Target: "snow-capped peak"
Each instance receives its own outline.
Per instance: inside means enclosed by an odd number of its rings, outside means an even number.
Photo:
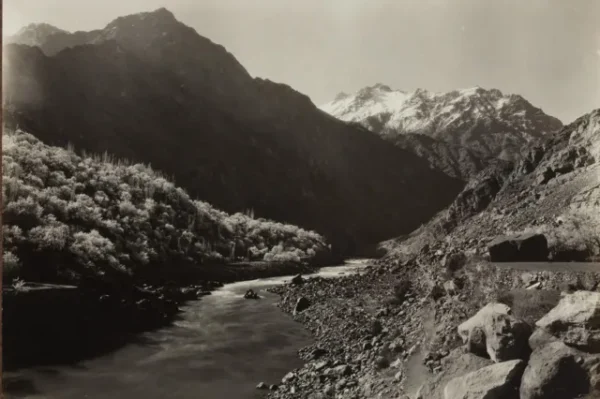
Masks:
[[[348,97],[350,95],[344,92],[340,92],[335,96],[334,101],[337,101],[342,100]]]
[[[359,123],[368,129],[394,142],[399,142],[398,136],[405,134],[420,134],[473,150],[482,157],[494,157],[511,158],[510,153],[516,152],[522,145],[547,133],[554,132],[562,127],[562,123],[557,119],[547,115],[520,96],[512,94],[505,94],[497,89],[485,89],[479,86],[444,92],[434,92],[420,88],[410,92],[392,89],[388,86],[379,83],[362,89],[350,95],[337,96],[335,100],[320,107],[324,111],[344,121]]]
[[[500,120],[508,122],[516,129],[526,132],[536,128],[533,119],[543,113],[518,95],[506,95],[497,89],[485,89],[478,86],[441,93],[420,89],[410,92],[389,89],[391,87],[381,84],[363,88],[350,95],[338,96],[335,100],[320,107],[324,111],[342,120],[362,123],[371,128],[368,121],[377,121],[377,132],[418,133],[437,136],[440,131],[449,127],[461,125],[467,126],[481,120]]]

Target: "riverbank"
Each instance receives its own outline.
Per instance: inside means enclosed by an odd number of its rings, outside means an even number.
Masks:
[[[199,299],[225,283],[271,277],[314,272],[318,267],[294,262],[243,262],[226,265],[210,265],[178,269],[174,272],[161,278],[140,280],[137,284],[125,285],[119,288],[96,282],[76,286],[49,284],[27,284],[15,287],[8,286],[3,289],[3,363],[6,370],[49,364],[68,364],[109,352],[137,339],[140,333],[167,326],[179,317],[181,306],[187,301]]]
[[[276,287],[270,290],[280,295],[280,307],[311,332],[316,342],[298,352],[305,362],[304,366],[291,371],[278,382],[278,389],[269,393],[269,398],[415,398],[421,386],[446,370],[452,374],[452,362],[445,361],[462,353],[462,342],[457,333],[457,327],[490,301],[511,299],[511,306],[515,312],[534,318],[546,312],[555,304],[560,292],[579,289],[596,290],[600,279],[600,271],[572,271],[568,269],[557,270],[554,264],[540,265],[537,271],[526,271],[475,260],[458,265],[456,270],[449,272],[441,259],[424,257],[403,264],[387,259],[379,261],[359,276],[348,276],[334,280],[320,279],[308,279],[305,284]],[[295,312],[295,306],[299,298],[305,298],[311,306],[301,312]]]
[[[234,398],[239,399],[259,399],[265,392],[255,389],[257,381],[277,381],[289,370],[300,366],[302,362],[296,354],[298,350],[312,342],[310,333],[276,307],[279,297],[266,291],[270,287],[285,284],[293,279],[294,274],[277,277],[242,281],[224,285],[198,301],[190,301],[184,304],[175,321],[166,327],[138,334],[135,340],[113,351],[72,364],[25,368],[5,373],[5,393],[13,398],[51,397],[57,399],[102,399],[108,397],[119,399],[141,398],[154,399],[170,398],[187,399],[198,397],[199,392],[204,399]],[[321,268],[311,275],[332,278],[349,274],[364,267],[365,261],[350,260],[347,264]],[[248,289],[253,289],[259,296],[260,300],[247,300],[242,297]]]
[[[307,298],[311,306],[306,310],[293,316],[295,320],[303,324],[314,336],[315,342],[298,353],[306,362],[304,366],[291,372],[283,378],[278,389],[270,394],[270,398],[367,397],[372,393],[382,392],[388,394],[397,392],[396,374],[401,370],[397,357],[408,360],[423,336],[423,324],[420,316],[429,312],[429,303],[410,292],[400,293],[397,287],[403,279],[400,274],[372,265],[359,275],[351,275],[334,280],[324,279],[308,279],[304,285],[275,287],[271,291],[281,295],[280,307],[286,312],[293,314],[296,301],[301,297]]]

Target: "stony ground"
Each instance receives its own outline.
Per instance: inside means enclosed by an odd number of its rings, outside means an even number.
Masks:
[[[444,375],[474,370],[487,363],[485,359],[465,358],[462,342],[457,333],[457,326],[477,312],[484,304],[496,299],[505,300],[510,290],[528,288],[550,293],[549,297],[558,299],[559,290],[595,289],[600,278],[599,273],[535,273],[499,269],[484,261],[470,260],[456,270],[448,271],[448,259],[434,253],[424,254],[414,261],[403,264],[388,259],[374,263],[360,274],[330,280],[319,278],[305,280],[302,284],[277,287],[272,290],[281,295],[280,307],[311,331],[315,338],[314,344],[301,350],[298,355],[307,362],[302,368],[290,371],[267,395],[272,398],[414,398],[422,384],[436,380],[436,376],[446,370]],[[299,298],[305,298],[309,306],[301,312],[294,312]],[[517,311],[526,315],[531,309],[516,304]],[[439,383],[447,381],[443,375]]]
[[[450,376],[480,371],[486,359],[464,352],[463,340],[458,336],[457,327],[491,301],[509,305],[511,313],[531,326],[558,303],[562,292],[576,290],[597,291],[600,273],[586,272],[526,272],[496,267],[484,260],[496,239],[506,235],[514,237],[504,240],[502,254],[513,252],[511,261],[572,261],[593,260],[600,257],[599,222],[600,189],[600,110],[596,110],[574,122],[529,151],[516,163],[498,162],[483,171],[465,187],[450,207],[442,211],[427,224],[409,235],[381,244],[387,255],[363,274],[333,281],[311,280],[302,284],[278,288],[282,310],[291,313],[315,335],[315,344],[301,351],[305,366],[286,375],[278,388],[269,393],[271,398],[408,398],[434,399],[440,396],[435,387],[444,387]],[[522,373],[527,355],[519,363],[506,364],[495,362],[489,366],[497,373]],[[544,363],[544,348],[538,351],[539,362],[527,365],[530,376],[537,374],[534,368]],[[510,244],[518,239],[520,243],[543,241],[543,250],[534,250],[532,244]],[[564,354],[572,352],[560,346],[566,344],[558,342],[555,349]],[[478,332],[479,345],[487,339]],[[553,397],[547,396],[525,396],[539,399]]]

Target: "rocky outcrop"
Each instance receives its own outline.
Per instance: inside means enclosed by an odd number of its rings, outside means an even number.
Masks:
[[[484,210],[494,199],[497,194],[502,188],[514,167],[513,163],[505,161],[497,160],[472,178],[458,195],[448,209],[444,218],[444,226],[449,229],[453,228],[460,222]]]
[[[523,377],[520,389],[521,399],[557,399],[592,398],[600,395],[600,353],[598,353],[598,333],[600,293],[587,291],[576,291],[571,294],[566,294],[553,309],[536,322],[537,329],[529,339],[529,344],[533,351]]]
[[[446,386],[444,390],[444,399],[519,399],[519,387],[522,374],[526,364],[523,360],[511,360],[484,367],[468,374],[452,379]]]
[[[580,398],[594,390],[594,385],[597,389],[600,376],[600,355],[591,356],[567,346],[558,340],[538,347],[532,354],[523,376],[520,388],[520,399],[569,399]]]
[[[301,274],[298,274],[292,278],[290,282],[290,284],[295,285],[302,285],[305,281]]]
[[[526,358],[528,354],[528,339],[531,334],[531,329],[526,323],[513,317],[510,313],[510,309],[507,305],[499,303],[489,303],[476,314],[458,327],[458,333],[467,345],[469,351],[475,354],[488,356],[495,362]]]
[[[496,262],[538,261],[546,261],[549,255],[547,238],[543,235],[530,233],[521,235],[506,237],[499,237],[495,239],[488,245],[491,261]]]
[[[438,374],[431,377],[423,384],[419,387],[417,396],[416,394],[414,399],[444,399],[444,391],[448,383],[454,379],[474,372],[487,366],[493,365],[492,361],[470,353],[463,353],[463,348],[458,348],[450,352],[447,357],[442,360],[442,371]]]
[[[254,290],[250,289],[244,294],[244,299],[259,299],[259,297],[257,293]]]
[[[566,344],[590,353],[600,353],[600,292],[580,291],[573,292],[575,293],[565,295],[560,301],[558,305],[536,323],[536,326],[542,329],[561,340]]]
[[[471,181],[446,210],[441,212],[428,223],[409,235],[382,244],[389,256],[403,258],[417,255],[426,243],[431,249],[451,249],[473,254],[484,255],[488,253],[488,243],[499,237],[510,237],[533,233],[545,235],[548,249],[547,254],[541,239],[531,255],[523,260],[544,261],[593,261],[600,258],[600,241],[598,237],[600,222],[596,216],[600,210],[600,114],[600,108],[581,117],[529,150],[524,159],[501,167],[494,165],[487,168]],[[498,255],[502,261],[515,257],[514,243],[503,248]]]
[[[305,297],[301,297],[299,298],[298,298],[294,307],[294,312],[292,313],[297,314],[304,311],[305,310],[311,306],[310,301]]]
[[[598,314],[600,293],[587,291],[577,291],[571,294],[566,294],[553,309],[536,322],[537,330],[529,337],[528,346],[533,351],[529,357],[526,351],[522,357],[528,362],[520,361],[521,366],[514,381],[512,391],[501,393],[501,398],[530,399],[561,399],[590,398],[600,394],[600,356],[597,345],[598,323]],[[489,337],[498,316],[506,317],[510,311],[507,305],[491,303],[482,308],[475,316],[459,326],[459,334],[467,343],[467,349],[479,354],[486,348],[491,357],[494,352],[490,350]],[[446,398],[497,397],[491,392],[487,392],[488,384],[494,385],[494,378],[489,371],[492,366],[488,366],[466,375],[458,376],[448,383],[445,390]],[[495,342],[502,342],[501,334],[496,330]],[[505,361],[494,366],[510,363]],[[487,320],[488,326],[484,324]],[[515,386],[519,387],[517,392]]]

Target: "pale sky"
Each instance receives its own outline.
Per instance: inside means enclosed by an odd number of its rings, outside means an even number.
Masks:
[[[30,22],[46,22],[68,31],[100,29],[118,16],[166,7],[182,22],[194,28],[200,34],[226,47],[253,75],[285,83],[306,94],[318,105],[330,101],[339,91],[352,92],[368,85],[383,83],[395,89],[410,91],[420,88],[441,91],[477,86],[521,94],[535,105],[566,123],[600,106],[600,0],[191,0],[4,0],[4,33],[9,35]]]

